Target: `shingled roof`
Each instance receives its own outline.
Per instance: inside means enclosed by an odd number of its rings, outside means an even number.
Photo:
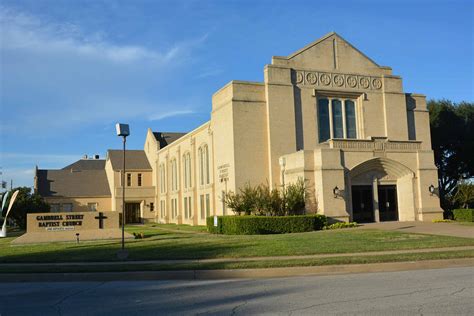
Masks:
[[[61,169],[64,170],[71,170],[69,169],[78,170],[104,170],[105,166],[105,159],[81,159]]]
[[[40,195],[44,197],[84,197],[111,196],[111,194],[106,175],[105,170],[80,170],[69,168],[70,169],[50,170],[46,170],[38,169],[36,174],[37,176],[37,188]]]
[[[158,141],[160,145],[160,149],[163,148],[177,140],[183,136],[187,134],[188,133],[168,132],[153,132],[154,138]]]
[[[126,150],[126,170],[152,170],[151,166],[144,151],[142,150]],[[113,170],[122,170],[123,166],[123,150],[108,150],[108,158],[111,162]]]

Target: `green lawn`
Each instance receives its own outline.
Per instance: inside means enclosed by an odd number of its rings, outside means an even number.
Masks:
[[[242,236],[210,235],[201,231],[204,229],[181,225],[161,225],[153,224],[140,227],[136,226],[127,227],[128,232],[143,232],[146,238],[127,241],[126,246],[130,253],[129,260],[180,259],[230,258],[265,256],[275,256],[349,253],[390,250],[432,248],[462,246],[474,246],[474,239],[405,233],[388,231],[347,229],[292,234],[274,235]],[[116,261],[116,251],[120,248],[120,241],[107,241],[72,243],[59,243],[10,246],[10,242],[14,237],[0,239],[0,263],[15,262],[35,262]],[[169,230],[178,230],[182,230],[178,232]]]

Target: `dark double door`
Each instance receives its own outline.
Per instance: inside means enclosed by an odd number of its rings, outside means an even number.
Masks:
[[[382,185],[378,187],[379,211],[380,221],[398,221],[397,193],[395,185]]]
[[[126,224],[141,223],[140,212],[140,203],[126,203],[125,206],[125,220]]]
[[[375,222],[374,211],[374,206],[372,186],[370,185],[356,185],[352,187],[352,199],[353,221],[361,223]],[[395,185],[378,185],[379,215],[380,221],[394,221],[398,220],[397,194]]]
[[[374,214],[372,186],[368,185],[359,185],[355,186],[352,186],[352,197],[353,221],[359,223],[375,222]]]

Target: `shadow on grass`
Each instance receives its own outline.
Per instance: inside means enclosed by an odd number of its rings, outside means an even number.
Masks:
[[[247,245],[233,243],[227,244],[217,240],[215,242],[207,240],[201,243],[193,240],[193,236],[185,235],[187,236],[169,236],[163,239],[139,239],[126,241],[126,248],[129,252],[128,260],[193,259],[213,258],[225,256],[230,256],[236,252],[241,252]],[[79,244],[68,243],[70,244],[58,243],[46,245],[40,244],[19,246],[2,249],[3,254],[0,258],[0,263],[29,262],[39,263],[58,262],[87,262],[110,261],[119,261],[116,256],[117,251],[121,249],[121,241],[114,241],[112,242],[103,242],[99,243],[95,242]],[[4,250],[8,250],[5,254]]]

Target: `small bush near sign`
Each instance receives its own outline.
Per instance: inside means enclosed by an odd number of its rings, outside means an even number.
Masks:
[[[451,212],[453,212],[453,216],[456,221],[474,222],[474,209],[456,209]]]
[[[304,215],[300,216],[218,216],[217,221],[217,226],[214,226],[214,217],[207,217],[207,228],[210,233],[220,234],[235,235],[273,234],[305,232],[320,230],[327,224],[327,218],[323,215]]]

